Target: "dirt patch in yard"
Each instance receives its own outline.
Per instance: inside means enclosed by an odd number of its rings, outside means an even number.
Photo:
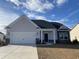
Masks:
[[[61,44],[57,44],[55,45],[37,45],[37,47],[38,55],[39,59],[79,59],[79,45],[73,45]]]

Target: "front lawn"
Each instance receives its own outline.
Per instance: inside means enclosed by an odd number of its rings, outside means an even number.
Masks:
[[[39,59],[79,59],[79,45],[73,45],[61,44],[57,44],[55,45],[37,45],[37,47],[38,55]]]

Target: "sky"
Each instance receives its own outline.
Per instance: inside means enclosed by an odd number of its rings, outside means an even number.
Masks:
[[[72,27],[79,23],[79,0],[0,0],[0,30],[1,32],[5,32],[7,30],[3,29],[9,24],[18,18],[19,16],[24,15],[25,15],[31,19],[39,19],[48,21],[53,22],[59,22],[64,24],[70,28],[74,28]]]

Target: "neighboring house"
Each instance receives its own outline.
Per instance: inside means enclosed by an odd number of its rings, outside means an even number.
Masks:
[[[76,40],[76,38],[79,42],[79,24],[77,24],[70,32],[70,37],[71,41]]]
[[[27,44],[36,43],[36,39],[40,39],[42,44],[44,40],[45,43],[54,43],[55,44],[57,42],[65,42],[69,41],[70,38],[69,33],[70,29],[64,25],[56,22],[50,22],[43,20],[31,20],[27,17],[26,16],[22,16],[20,17],[16,20],[6,27],[7,31],[7,38],[11,39],[10,40],[10,44]]]

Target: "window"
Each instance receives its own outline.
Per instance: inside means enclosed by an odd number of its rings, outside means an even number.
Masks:
[[[66,37],[65,35],[64,39],[68,39],[67,35]]]
[[[61,34],[59,35],[60,39],[63,39],[63,35]]]
[[[59,39],[62,39],[60,40],[64,39],[63,40],[68,39],[68,33],[66,32],[60,32],[59,35]]]
[[[64,39],[68,39],[68,33],[66,31],[64,34]]]

